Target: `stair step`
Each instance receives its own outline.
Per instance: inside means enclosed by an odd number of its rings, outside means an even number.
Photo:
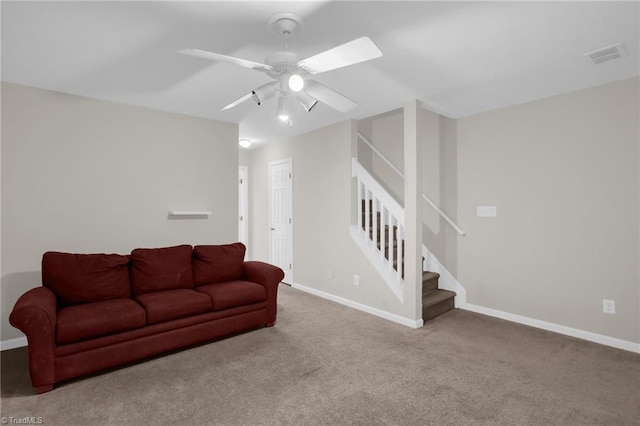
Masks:
[[[438,285],[439,273],[428,271],[424,271],[422,277],[423,307],[423,320],[426,321],[454,308],[454,303],[455,293],[447,290],[439,290]],[[397,225],[390,227],[387,223],[383,224],[381,218],[381,213],[373,210],[373,201],[369,199],[369,210],[367,216],[366,207],[366,201],[362,199],[362,229],[365,230],[368,223],[369,238],[372,242],[374,239],[374,226],[376,229],[376,234],[375,243],[378,249],[384,252],[384,258],[388,259],[389,255],[390,241],[393,247],[394,255],[398,251]],[[392,264],[393,270],[398,271],[398,260],[394,257]],[[404,240],[400,240],[403,256],[404,254]],[[400,274],[404,280],[404,262]],[[374,223],[374,212],[378,218]],[[381,248],[383,240],[385,248]],[[425,259],[422,257],[423,265]]]
[[[455,297],[456,293],[452,291],[448,290],[440,289],[435,289],[437,290],[432,290],[428,292],[423,295],[423,305],[429,307],[435,304],[439,303],[444,300],[451,299]]]
[[[425,322],[434,318],[450,310],[454,309],[454,299],[457,293],[447,290],[437,289],[429,291],[423,295],[422,301],[423,301],[422,313],[423,319]]]
[[[422,277],[422,287],[423,297],[427,292],[438,289],[438,280],[441,275],[435,272],[424,271]]]

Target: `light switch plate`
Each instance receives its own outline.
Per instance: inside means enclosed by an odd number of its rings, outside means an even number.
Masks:
[[[477,206],[476,211],[476,216],[479,217],[496,217],[497,215],[497,207],[495,206]]]
[[[614,314],[616,313],[615,308],[615,302],[616,301],[612,300],[603,299],[603,312],[609,314]]]

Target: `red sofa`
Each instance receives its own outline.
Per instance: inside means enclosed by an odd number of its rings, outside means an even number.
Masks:
[[[276,319],[277,287],[285,275],[279,267],[256,261],[244,261],[245,246],[240,243],[223,245],[180,246],[150,249],[134,249],[129,256],[114,254],[74,254],[55,252],[44,253],[42,261],[42,286],[28,291],[18,299],[9,318],[12,325],[27,336],[31,382],[37,394],[53,390],[54,383],[242,331],[275,324]]]

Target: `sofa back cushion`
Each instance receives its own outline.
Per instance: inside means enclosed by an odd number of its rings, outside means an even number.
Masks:
[[[193,249],[191,245],[179,245],[179,246],[160,248],[139,248],[132,251],[130,257],[130,276],[134,295],[137,295],[159,291],[186,288],[193,288],[193,276],[191,264]]]
[[[246,248],[243,243],[237,243],[222,245],[200,245],[194,247],[193,267],[194,279],[195,286],[217,283],[236,280],[240,279],[242,275],[243,265]]]
[[[131,296],[128,267],[129,257],[116,254],[76,254],[57,252],[47,252],[43,255],[42,264],[42,282],[44,286],[50,288],[56,295],[60,306],[66,306],[122,298],[130,298]]]

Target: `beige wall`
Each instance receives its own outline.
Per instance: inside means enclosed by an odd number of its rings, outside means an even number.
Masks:
[[[439,120],[440,147],[439,152],[440,162],[439,166],[440,174],[438,178],[440,191],[440,208],[465,232],[464,224],[459,220],[458,199],[458,175],[457,146],[457,121],[440,115]],[[431,251],[453,276],[457,276],[457,266],[458,256],[457,251],[458,241],[462,238],[454,228],[440,219],[439,234],[428,233],[424,237],[425,243]]]
[[[423,190],[469,234],[463,237],[441,219],[437,220],[428,206],[424,206],[423,241],[467,290],[468,303],[634,342],[640,342],[639,200],[640,196],[638,114],[638,78],[620,82],[455,120],[422,109],[419,122],[423,156]],[[402,138],[402,111],[391,112],[359,121],[357,128],[402,170],[402,145],[394,142]],[[387,166],[374,158],[360,145],[358,158],[401,199],[402,187]],[[478,205],[495,205],[499,209],[497,218],[476,218],[475,213]],[[616,316],[602,313],[602,299],[615,299],[617,311]]]
[[[351,210],[351,144],[354,128],[348,121],[272,145],[242,152],[238,161],[236,126],[11,85],[2,85],[2,340],[20,335],[6,324],[6,316],[18,295],[39,283],[39,263],[43,250],[126,252],[135,247],[165,245],[186,242],[223,242],[237,239],[237,163],[249,167],[250,235],[252,258],[268,261],[267,162],[285,158],[293,158],[294,250],[295,282],[404,317],[406,313],[350,238]],[[426,135],[424,185],[469,235],[459,238],[448,225],[428,226],[424,241],[466,288],[468,303],[630,341],[640,342],[640,207],[640,139],[638,127],[638,78],[455,120],[423,112],[420,133]],[[166,220],[168,208],[209,208],[214,212],[209,220]],[[392,114],[383,116],[387,123],[367,123],[368,136],[389,133],[398,119]],[[475,218],[477,205],[497,205],[498,218]],[[616,300],[617,315],[602,314],[602,298]],[[389,145],[391,158],[402,159],[402,147],[395,151]],[[360,287],[353,286],[353,274],[360,274]]]
[[[457,278],[466,289],[469,303],[634,342],[640,342],[639,291],[639,135],[638,78],[472,116],[457,120],[457,167],[458,215],[469,236],[458,239]],[[479,205],[496,205],[498,214],[496,218],[476,218],[474,209]],[[602,313],[602,299],[615,299],[617,315]]]
[[[421,107],[418,111],[418,129],[419,141],[422,146],[422,180],[421,189],[423,194],[425,195],[437,205],[441,206],[440,152],[442,137],[440,133],[440,124],[441,116]],[[442,257],[441,250],[434,251],[442,245],[437,243],[440,240],[439,235],[441,231],[441,220],[440,216],[429,204],[422,200],[423,240],[438,258]]]
[[[364,135],[375,147],[383,155],[400,171],[404,173],[404,158],[403,153],[404,135],[403,110],[399,109],[358,121],[358,131]],[[404,181],[393,169],[360,140],[358,144],[358,160],[373,176],[377,177],[379,181],[389,192],[392,196],[402,204],[404,193]]]
[[[407,317],[405,310],[375,271],[350,236],[349,229],[351,222],[351,143],[354,129],[348,120],[292,139],[251,151],[249,160],[251,249],[255,258],[265,260],[269,258],[268,237],[268,162],[288,158],[293,159],[293,184],[294,282],[397,315]],[[353,274],[360,275],[360,286],[353,286]],[[333,275],[329,279],[329,269]]]
[[[237,125],[184,116],[4,83],[2,87],[2,271],[2,340],[19,337],[20,333],[8,324],[7,317],[18,296],[30,288],[40,285],[40,263],[43,252],[53,250],[85,253],[98,252],[128,253],[135,247],[154,247],[184,243],[223,243],[237,240],[237,176],[238,170]],[[214,211],[208,219],[168,219],[168,209],[205,209]]]

